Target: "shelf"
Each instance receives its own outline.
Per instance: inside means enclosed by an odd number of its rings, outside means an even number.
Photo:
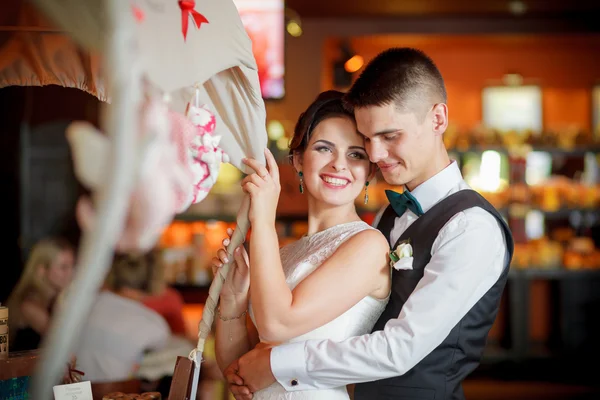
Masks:
[[[535,207],[531,207],[525,204],[515,204],[515,206],[527,208],[527,211],[538,211],[544,214],[544,217],[548,219],[567,219],[573,213],[578,213],[591,215],[600,213],[600,209],[590,208],[563,208],[553,211],[545,211]],[[509,215],[510,206],[504,207],[498,209],[499,213],[503,215]]]
[[[600,268],[594,269],[584,269],[572,270],[561,268],[541,268],[529,267],[525,268],[511,267],[509,274],[509,279],[539,279],[554,280],[567,279],[600,278]]]
[[[214,221],[218,221],[232,223],[236,222],[236,215],[206,215],[184,214],[179,214],[174,217],[174,221],[189,222],[199,222],[203,221],[207,222]],[[307,221],[308,218],[307,215],[282,215],[277,217],[276,222],[288,222]]]
[[[510,350],[502,347],[498,345],[488,343],[484,349],[481,362],[483,365],[491,363],[493,364],[498,362],[507,361],[515,358]]]
[[[527,280],[540,279],[551,280],[593,278],[600,278],[600,269],[592,269],[570,270],[562,268],[555,269],[543,268],[536,268],[532,267],[524,268],[512,267],[509,273],[509,279],[514,280],[518,280],[523,279]],[[204,303],[208,295],[209,285],[204,286],[188,284],[171,284],[171,287],[179,292],[183,296],[185,303]]]
[[[538,146],[532,146],[531,151],[547,152],[554,155],[575,156],[583,156],[584,154],[589,152],[594,153],[600,153],[600,146],[596,145],[591,145],[587,146],[579,146],[572,149],[562,149],[554,147]],[[509,153],[509,149],[505,146],[472,146],[464,150],[454,149],[448,149],[448,153],[455,153],[461,155],[468,153],[479,153],[490,150],[505,153]]]
[[[209,286],[205,286],[182,284],[172,284],[169,286],[179,292],[183,298],[183,301],[188,304],[204,304],[208,298]]]
[[[562,208],[555,211],[543,211],[545,218],[557,219],[561,219],[568,218],[571,214],[576,212],[583,214],[596,214],[600,212],[600,209],[588,208]]]
[[[572,213],[577,212],[583,214],[600,214],[600,209],[586,208],[564,208],[554,211],[544,211],[534,207],[530,207],[528,211],[541,211],[547,219],[567,219]],[[230,223],[236,222],[236,217],[232,215],[216,215],[212,216],[204,215],[193,215],[182,214],[175,216],[174,221],[187,222],[205,222],[218,221]],[[276,221],[286,223],[304,221],[308,220],[306,215],[292,216],[277,216]],[[509,207],[504,207],[497,210],[502,214],[508,216],[509,214]],[[374,211],[368,210],[360,210],[360,214],[370,213],[374,213]]]
[[[183,214],[179,214],[174,217],[174,221],[187,222],[195,222],[204,221],[208,222],[211,221],[234,222],[236,221],[236,216],[232,215],[205,215]]]

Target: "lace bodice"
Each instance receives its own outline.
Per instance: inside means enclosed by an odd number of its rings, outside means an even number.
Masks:
[[[310,236],[306,236],[295,242],[284,247],[280,251],[281,259],[288,286],[293,289],[304,279],[330,257],[343,242],[361,231],[374,228],[361,221],[337,225]],[[369,333],[386,306],[388,299],[383,300],[370,297],[365,297],[351,308],[341,315],[328,323],[307,333],[292,339],[288,342],[304,341],[311,339],[330,339],[338,341],[351,337]],[[254,400],[277,400],[281,399],[306,400],[329,399],[333,400],[349,398],[345,387],[326,390],[287,392],[280,384],[276,383],[269,387],[254,394]],[[250,304],[250,316],[254,321],[254,315]]]

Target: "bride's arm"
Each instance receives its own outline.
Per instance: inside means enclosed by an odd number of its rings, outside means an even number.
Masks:
[[[390,276],[388,262],[389,247],[386,238],[377,230],[367,230],[359,233],[348,239],[314,272],[300,283],[292,292],[286,283],[281,261],[275,223],[276,210],[280,192],[279,173],[276,161],[269,151],[265,149],[265,157],[269,170],[252,159],[243,160],[245,164],[256,172],[249,175],[242,181],[242,189],[251,196],[251,204],[248,216],[252,227],[250,273],[250,289],[256,326],[262,340],[270,342],[281,342],[310,331],[332,320],[346,311],[363,298],[371,294],[387,295],[390,284]]]
[[[234,252],[234,261],[222,287],[219,299],[219,305],[216,311],[215,348],[217,363],[222,371],[233,361],[253,348],[256,344],[256,329],[247,316],[249,293],[249,279],[247,254],[241,245]],[[228,259],[226,248],[229,244],[230,237],[234,232],[228,228],[228,237],[223,242],[224,247],[217,252],[217,256],[212,261],[214,275],[217,271]]]
[[[256,328],[247,314],[239,318],[235,318],[243,313],[247,308],[247,302],[245,308],[241,307],[237,304],[221,300],[220,301],[221,315],[216,318],[215,346],[216,358],[219,368],[223,371],[234,361],[255,347],[259,342],[257,329]],[[229,319],[231,315],[235,317],[233,319]]]
[[[321,326],[342,314],[363,298],[378,291],[387,294],[390,278],[387,241],[379,231],[373,230],[362,231],[347,240],[315,271],[306,278],[292,291],[287,287],[278,249],[277,234],[274,225],[259,222],[252,225],[250,272],[251,282],[250,288],[256,325],[262,339],[271,342],[283,342]]]
[[[242,355],[246,353],[251,349],[248,334],[246,313],[248,302],[234,299],[225,299],[221,297],[218,308],[217,313],[215,335],[215,350],[217,363],[222,372],[234,361]]]

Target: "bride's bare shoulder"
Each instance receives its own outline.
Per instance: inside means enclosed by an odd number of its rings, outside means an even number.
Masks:
[[[371,251],[376,251],[376,252],[389,249],[389,245],[384,235],[377,229],[372,228],[370,229],[366,229],[357,233],[347,241],[347,243],[358,250],[366,249],[370,252]]]

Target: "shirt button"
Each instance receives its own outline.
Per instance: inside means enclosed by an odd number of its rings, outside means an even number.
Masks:
[[[296,379],[292,379],[290,382],[291,386],[297,386],[298,384],[298,380]]]

